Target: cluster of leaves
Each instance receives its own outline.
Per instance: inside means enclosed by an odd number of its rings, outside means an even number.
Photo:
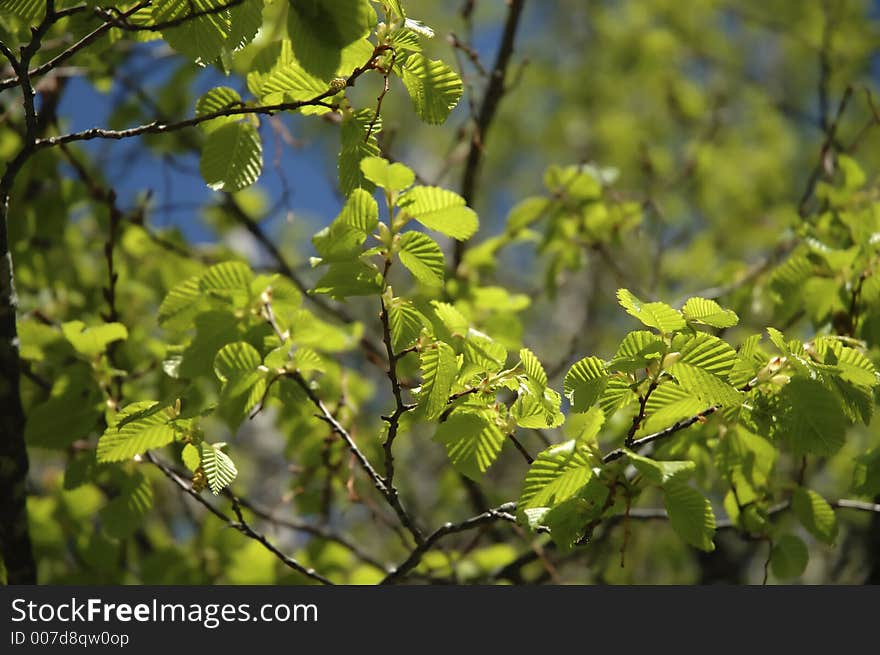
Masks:
[[[260,117],[284,111],[339,121],[337,170],[343,208],[311,241],[316,283],[304,286],[291,272],[264,273],[224,253],[210,264],[182,257],[163,268],[154,238],[138,224],[126,225],[116,244],[128,314],[111,317],[96,308],[113,296],[86,291],[103,286],[103,271],[63,253],[19,248],[22,288],[39,289],[67,276],[67,286],[18,322],[24,368],[46,388],[26,390],[28,445],[69,455],[58,503],[39,497],[30,505],[40,544],[63,559],[59,526],[73,525],[77,551],[102,571],[145,523],[157,492],[143,465],[164,449],[180,464],[162,471],[190,492],[235,497],[250,465],[249,442],[239,437],[257,416],[304,473],[295,480],[296,509],[304,515],[329,514],[327,498],[343,488],[352,502],[363,500],[346,463],[357,459],[413,538],[422,575],[448,575],[448,555],[429,549],[394,488],[393,447],[427,434],[445,455],[449,470],[488,490],[503,475],[505,450],[525,456],[529,469],[515,473],[515,515],[496,513],[550,539],[564,553],[593,542],[595,529],[630,522],[640,508],[655,511],[687,546],[712,552],[722,525],[772,545],[769,563],[778,579],[797,578],[809,563],[808,537],[832,545],[840,532],[831,495],[803,473],[810,464],[854,452],[850,491],[861,498],[880,494],[880,451],[860,449],[858,425],[871,426],[880,380],[876,364],[880,338],[880,212],[874,188],[853,157],[836,157],[837,177],[815,185],[820,212],[797,222],[783,262],[749,289],[758,319],[746,321],[714,299],[697,295],[677,304],[643,300],[641,290],[617,289],[618,305],[643,326],[624,335],[609,358],[575,356],[560,385],[523,337],[533,298],[497,284],[503,249],[518,243],[546,264],[542,289],[553,299],[568,274],[581,273],[595,253],[613,262],[613,252],[642,238],[644,203],[616,190],[617,170],[586,164],[547,167],[542,192],[515,203],[500,231],[468,249],[459,267],[448,261],[443,237],[463,243],[477,236],[481,221],[462,195],[421,180],[408,166],[380,156],[381,103],[395,77],[403,84],[415,115],[426,124],[442,124],[462,97],[463,81],[450,66],[422,52],[431,29],[409,17],[398,1],[156,0],[117,18],[113,38],[162,39],[190,62],[227,73],[244,68],[248,97],[225,84],[200,95],[189,123],[201,130],[200,173],[209,189],[234,195],[256,183],[264,169]],[[45,14],[44,2],[13,0],[0,8],[2,34],[23,34]],[[507,543],[463,555],[474,579],[517,555]],[[346,555],[312,542],[300,559],[347,575],[354,568]],[[91,229],[102,233],[111,219],[101,214],[95,222],[59,225],[68,252],[85,247]],[[382,417],[387,398],[357,361],[362,352],[389,378],[395,409]],[[382,85],[377,106],[356,107],[348,90],[368,77]],[[17,242],[28,245],[39,234],[40,198],[26,212]],[[374,563],[349,579],[373,581],[396,573]],[[70,184],[63,197],[72,207],[89,200],[88,191]],[[546,444],[533,458],[519,440],[536,433]],[[286,17],[279,32],[262,29],[267,10]],[[151,561],[157,568],[180,554],[170,546]],[[378,308],[378,325],[368,313],[348,315],[368,302]],[[248,546],[241,551],[241,568],[260,557]],[[34,171],[57,176],[56,164],[40,161]],[[778,517],[790,509],[800,526]],[[369,464],[384,458],[383,475]],[[157,326],[140,320],[155,312]],[[812,327],[795,328],[802,315]]]

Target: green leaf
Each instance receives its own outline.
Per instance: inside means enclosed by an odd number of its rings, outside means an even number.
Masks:
[[[362,246],[367,236],[362,230],[341,222],[337,219],[332,224],[315,234],[312,239],[315,248],[321,258],[321,262],[351,262],[359,257],[362,251]]]
[[[845,442],[845,431],[848,422],[838,401],[833,394],[818,381],[795,376],[780,392],[780,404],[783,410],[777,430],[796,456],[811,454],[823,456],[831,455],[838,451]]]
[[[682,361],[678,361],[667,369],[670,374],[674,376],[680,386],[704,402],[706,406],[717,405],[727,408],[736,407],[742,403],[742,394],[720,378],[706,371],[702,368]]]
[[[175,440],[175,430],[169,423],[169,416],[162,412],[148,415],[120,426],[120,422],[129,415],[148,409],[157,403],[153,401],[143,401],[129,404],[114,417],[112,425],[109,425],[97,442],[97,462],[114,462],[123,461],[144,453],[148,450],[161,447]]]
[[[488,336],[474,329],[469,329],[462,348],[464,363],[462,373],[473,370],[482,373],[496,373],[502,370],[506,364],[507,356],[507,350],[504,345],[492,339]]]
[[[237,91],[229,87],[221,86],[212,89],[200,97],[195,108],[196,116],[202,117],[242,105],[242,100]],[[200,123],[199,127],[207,134],[222,126],[242,119],[242,115],[233,115],[231,116],[223,116]]]
[[[217,495],[237,477],[238,472],[231,458],[220,449],[226,444],[222,443],[210,444],[202,442],[199,446],[202,468],[208,481],[208,485],[214,495]]]
[[[236,429],[248,414],[260,401],[266,389],[266,375],[258,369],[262,363],[262,358],[257,350],[247,342],[234,342],[226,345],[219,350],[214,360],[214,372],[223,383],[222,389],[217,405],[216,413],[225,420],[232,430]]]
[[[370,233],[377,228],[379,211],[377,202],[369,192],[359,188],[353,190],[349,196],[342,210],[336,220],[345,225],[350,226],[366,234]]]
[[[108,323],[101,325],[87,328],[82,321],[72,321],[61,324],[62,332],[67,340],[78,353],[88,358],[94,358],[106,351],[109,344],[116,341],[128,339],[128,331],[122,323]]]
[[[411,345],[419,336],[423,328],[429,325],[428,319],[412,306],[410,302],[396,297],[387,306],[389,324],[394,350],[399,351]]]
[[[167,293],[158,310],[157,319],[159,325],[174,330],[178,330],[191,326],[193,317],[200,310],[200,276],[196,275],[189,278],[175,286]]]
[[[201,464],[200,449],[191,443],[187,443],[181,451],[181,460],[188,470],[192,472],[195,472]]]
[[[398,205],[408,215],[426,227],[458,240],[469,239],[478,229],[479,221],[474,211],[467,207],[464,198],[453,192],[438,187],[424,186],[415,186],[400,198]]]
[[[92,380],[92,373],[88,364],[80,361],[72,366],[62,370],[54,380],[50,396],[43,402],[36,404],[29,408],[24,428],[26,442],[29,446],[53,449],[65,449],[77,440],[89,437],[97,425],[103,414],[103,410],[106,406],[103,396],[96,384]]]
[[[707,403],[676,383],[663,382],[659,385],[650,396],[646,405],[647,418],[642,427],[647,432],[653,432],[669,425],[679,420],[693,416],[707,408]]]
[[[414,110],[425,123],[436,124],[443,123],[462,97],[463,87],[461,79],[455,71],[440,60],[431,60],[419,53],[413,53],[403,62],[402,79],[412,101]]]
[[[770,562],[773,573],[777,578],[784,579],[796,578],[803,574],[809,560],[809,551],[804,541],[795,535],[785,534],[778,538],[773,545]]]
[[[408,188],[415,182],[415,176],[412,170],[400,163],[389,163],[386,159],[378,157],[367,157],[360,161],[361,170],[365,177],[379,187],[391,192],[399,192]]]
[[[688,338],[683,341],[677,338],[673,342],[673,348],[677,348],[680,354],[678,361],[696,366],[716,376],[725,376],[730,372],[736,360],[736,352],[728,343],[714,336],[702,332],[692,338]]]
[[[680,313],[665,303],[659,302],[644,303],[627,289],[619,289],[616,294],[620,304],[630,315],[635,317],[645,325],[656,329],[665,334],[686,328],[685,320]]]
[[[682,313],[687,321],[706,325],[717,328],[727,328],[732,327],[738,324],[739,318],[735,312],[722,308],[716,301],[697,297],[693,297],[688,300],[682,309]]]
[[[498,457],[506,436],[492,418],[492,413],[487,411],[477,412],[458,409],[450,415],[446,421],[440,424],[433,439],[445,445],[449,458],[456,470],[472,479],[478,479]]]
[[[320,0],[296,0],[289,3],[287,28],[296,58],[301,62],[304,68],[313,74],[328,79],[332,76],[341,63],[341,52],[344,47],[367,35],[371,28],[376,22],[376,14],[368,0],[335,0],[331,3]]]
[[[253,275],[249,267],[241,262],[231,261],[217,264],[210,267],[199,279],[199,290],[215,295],[241,292],[243,290],[250,291],[250,286],[253,280]]]
[[[430,286],[440,286],[444,283],[445,269],[445,260],[439,245],[432,239],[426,235],[415,231],[410,231],[401,235],[399,242],[399,257],[402,264],[421,282]]]
[[[855,493],[864,496],[868,496],[872,497],[880,494],[880,448],[875,448],[856,458],[852,484],[852,488]]]
[[[218,378],[228,386],[237,384],[243,375],[254,372],[262,363],[262,358],[257,350],[247,342],[229,343],[219,350],[214,360],[214,371]]]
[[[650,363],[659,360],[666,351],[667,347],[664,341],[655,334],[647,331],[640,330],[629,333],[621,342],[610,364],[610,368],[630,373],[647,367]]]
[[[235,192],[251,185],[258,179],[262,171],[262,145],[258,131],[251,123],[235,122],[226,124],[214,130],[207,135],[200,162],[200,172],[207,185],[215,191]]]
[[[0,14],[4,13],[14,15],[32,23],[41,18],[45,15],[46,4],[45,0],[5,0],[0,6]]]
[[[130,536],[137,530],[143,526],[143,521],[153,504],[153,493],[149,480],[138,474],[127,479],[118,495],[114,498],[100,511],[99,515],[104,528],[108,535],[117,539],[124,539]]]
[[[515,205],[510,211],[507,218],[507,232],[512,235],[516,235],[522,230],[530,226],[538,220],[546,215],[551,202],[550,200],[542,196],[535,196],[526,198]]]
[[[714,515],[710,502],[702,494],[681,481],[671,480],[664,487],[665,504],[671,525],[677,534],[687,543],[707,552],[713,551],[715,547],[713,541],[716,524]]]
[[[262,99],[263,103],[270,104],[281,102],[294,102],[311,100],[325,93],[329,87],[329,78],[317,76],[307,71],[294,55],[290,40],[282,39],[263,48],[256,56],[247,75],[248,89],[256,96]],[[322,107],[305,107],[299,111],[305,114],[317,114],[326,113],[329,109]]]
[[[652,483],[660,486],[664,486],[674,480],[678,483],[690,477],[696,469],[695,463],[691,461],[661,461],[642,456],[627,450],[627,455],[635,468]]]
[[[536,512],[539,523],[546,525],[551,530],[551,537],[558,547],[564,550],[570,549],[582,538],[590,522],[600,518],[609,494],[608,487],[597,477],[592,477],[576,496],[560,503],[548,511],[544,508],[528,510],[525,512]]]
[[[365,177],[360,167],[360,162],[366,157],[378,156],[380,152],[376,136],[381,130],[382,126],[381,119],[376,121],[371,132],[367,132],[374,118],[374,113],[370,108],[344,114],[340,131],[340,149],[337,161],[340,191],[348,197],[356,188],[362,188],[371,194],[374,189],[374,184]]]
[[[527,473],[517,505],[520,510],[539,507],[553,507],[572,497],[589,481],[593,474],[593,467],[597,465],[595,459],[582,441],[570,440],[560,444],[552,446],[538,454]]]
[[[572,406],[572,411],[580,413],[585,412],[597,401],[607,385],[609,377],[604,362],[596,357],[586,357],[574,364],[566,375],[564,382],[564,392]]]
[[[599,406],[606,418],[606,420],[618,411],[624,408],[637,399],[636,395],[632,389],[629,381],[623,375],[617,374],[610,377],[606,387],[599,399]]]
[[[227,4],[226,0],[154,0],[152,10],[153,24],[176,23],[162,30],[162,35],[174,49],[201,64],[206,65],[217,58],[224,50],[230,52],[246,45],[255,35],[262,23],[263,2],[246,2],[232,9],[221,9]]]
[[[545,388],[549,382],[543,366],[535,355],[528,348],[522,348],[519,353],[521,362],[524,370],[528,378],[540,387]]]
[[[538,387],[534,382],[525,386],[521,385],[518,391],[518,397],[511,410],[511,414],[514,418],[518,426],[526,428],[535,428],[539,429],[557,427],[563,423],[565,419],[564,415],[560,412],[561,397],[555,390]]]
[[[792,493],[792,509],[804,527],[815,537],[821,541],[832,545],[836,538],[838,530],[838,524],[836,515],[833,509],[819,494],[814,491],[799,487]]]
[[[420,356],[420,367],[422,379],[420,398],[425,408],[426,419],[431,420],[439,416],[446,408],[452,386],[458,370],[455,353],[449,345],[443,342],[437,342],[432,346],[423,349]]]
[[[453,336],[465,337],[469,329],[469,322],[453,305],[439,301],[430,301],[435,314],[441,323],[449,332]]]
[[[376,268],[362,261],[358,260],[353,262],[344,262],[331,264],[322,278],[316,283],[314,292],[327,294],[340,300],[350,296],[373,295],[378,294],[382,291],[382,276]]]

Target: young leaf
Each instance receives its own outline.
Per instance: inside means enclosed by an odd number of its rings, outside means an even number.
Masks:
[[[678,349],[680,353],[679,361],[696,366],[716,376],[723,376],[728,374],[736,360],[736,351],[724,341],[714,336],[704,333],[700,333],[683,341],[677,339],[673,341],[673,347]]]
[[[411,345],[419,336],[423,328],[429,325],[429,321],[406,300],[395,298],[387,307],[389,324],[394,350],[399,351]]]
[[[105,352],[109,344],[116,341],[128,339],[128,331],[122,323],[108,323],[88,328],[80,321],[71,321],[62,324],[62,332],[68,341],[78,353],[88,358],[93,358]]]
[[[456,193],[437,187],[415,186],[402,196],[397,205],[410,216],[426,227],[458,240],[469,239],[478,229],[478,218],[474,211],[467,207],[464,199]]]
[[[408,188],[415,182],[415,176],[412,170],[400,163],[389,163],[386,159],[378,157],[367,157],[360,161],[361,170],[365,177],[379,187],[391,192],[399,192]]]
[[[235,192],[253,184],[259,177],[262,171],[262,144],[257,129],[249,123],[235,122],[221,126],[208,134],[202,153],[200,163],[200,171],[207,185],[212,189],[218,191]]]
[[[572,411],[580,413],[585,412],[596,402],[608,383],[608,373],[603,361],[596,357],[586,357],[577,362],[571,367],[564,380],[564,392],[572,406]]]
[[[844,443],[847,420],[836,397],[818,381],[795,377],[783,389],[780,395],[781,407],[784,408],[777,431],[784,438],[795,455],[831,455],[838,451]]]
[[[795,535],[785,534],[778,538],[773,545],[770,562],[773,573],[777,578],[784,579],[796,578],[803,574],[809,559],[809,551],[804,541]]]
[[[445,267],[445,262],[443,254],[438,244],[432,239],[426,235],[415,231],[410,231],[401,235],[399,243],[399,257],[402,264],[421,282],[430,286],[440,286],[444,283]]]
[[[688,478],[695,471],[696,465],[691,461],[662,461],[644,457],[633,452],[627,452],[628,457],[635,468],[652,483],[660,486],[664,486],[671,481],[682,482]]]
[[[424,122],[432,124],[442,124],[462,97],[463,87],[461,79],[455,71],[440,60],[431,60],[419,53],[413,53],[404,61],[402,78],[412,101],[415,111]]]
[[[688,300],[682,309],[682,313],[687,321],[706,325],[717,328],[727,328],[735,326],[739,321],[739,317],[733,311],[722,308],[718,303],[712,300],[697,297],[693,297]]]
[[[130,404],[117,414],[98,441],[97,448],[97,462],[115,462],[127,460],[148,450],[161,447],[174,441],[175,432],[172,426],[168,424],[169,417],[163,412],[148,415],[120,426],[120,422],[129,415],[149,408],[157,403],[154,401],[143,401]]]
[[[802,524],[814,537],[828,544],[833,544],[836,538],[838,530],[838,524],[836,515],[833,509],[819,494],[814,491],[797,487],[792,496],[792,509]]]
[[[351,262],[343,262],[331,264],[325,274],[315,285],[314,293],[324,293],[338,299],[343,299],[350,296],[371,295],[380,293],[382,289],[381,275],[375,267],[362,261],[358,260]]]
[[[594,458],[583,444],[576,440],[570,440],[551,447],[541,452],[532,464],[526,476],[517,506],[521,510],[530,508],[555,506],[572,497],[587,483],[593,474]]]
[[[627,289],[618,289],[617,297],[620,304],[630,315],[635,317],[645,325],[656,329],[665,334],[686,328],[685,320],[680,313],[665,303],[659,302],[644,303]]]
[[[528,378],[541,388],[545,388],[549,382],[543,366],[535,355],[527,348],[520,349],[520,357],[523,368]]]
[[[378,204],[371,194],[362,189],[354,189],[349,196],[342,210],[336,220],[341,223],[354,228],[366,234],[375,230],[378,224]]]
[[[195,108],[196,116],[201,117],[243,105],[239,93],[230,87],[220,86],[212,89],[199,98]],[[233,115],[220,117],[200,123],[199,126],[205,133],[209,133],[221,126],[241,119],[241,115]]]
[[[446,421],[440,424],[433,439],[445,445],[449,458],[456,470],[472,479],[478,479],[491,465],[496,460],[506,438],[504,432],[495,424],[489,412],[464,411],[460,409],[452,413]]]
[[[153,505],[153,495],[152,488],[148,480],[142,475],[138,474],[127,479],[123,485],[119,494],[114,498],[100,511],[99,516],[105,531],[112,537],[118,539],[125,539],[135,532],[138,528],[142,527],[144,518]]]
[[[420,366],[422,377],[422,383],[420,395],[425,408],[426,417],[429,421],[439,416],[446,408],[451,388],[457,373],[457,363],[455,353],[449,345],[443,342],[438,342],[432,347],[428,347],[421,351]]]
[[[690,487],[684,482],[673,480],[668,482],[664,487],[665,504],[671,525],[678,535],[686,542],[702,550],[709,552],[714,550],[713,538],[716,526],[715,517],[710,502],[698,491]]]
[[[199,446],[202,468],[205,474],[209,486],[214,495],[217,495],[237,477],[238,472],[231,458],[220,449],[226,444],[222,443],[210,444],[203,441]]]
[[[184,329],[192,324],[192,317],[198,312],[200,305],[199,301],[201,297],[200,290],[200,276],[196,275],[185,280],[171,289],[164,298],[158,310],[157,319],[159,325],[174,330]]]
[[[375,113],[370,109],[362,109],[344,115],[340,131],[340,148],[337,161],[340,191],[347,196],[360,187],[370,194],[375,189],[374,184],[365,177],[360,167],[360,162],[366,157],[378,156],[380,152],[376,136],[381,130],[382,126],[381,119],[374,120]],[[373,129],[368,134],[368,128],[373,123]]]
[[[678,361],[667,368],[668,372],[675,378],[679,385],[700,399],[708,406],[716,404],[726,408],[737,407],[742,401],[742,394],[720,378],[706,371],[702,368],[682,361]]]

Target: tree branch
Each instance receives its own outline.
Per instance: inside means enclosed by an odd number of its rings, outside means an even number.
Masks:
[[[471,140],[462,181],[462,195],[468,206],[472,206],[476,195],[479,174],[488,133],[506,89],[505,84],[506,73],[513,53],[515,37],[526,0],[508,0],[508,12],[495,62],[483,98],[479,113],[471,135]],[[452,271],[457,271],[462,261],[467,246],[465,241],[455,241]]]
[[[489,510],[483,513],[456,524],[447,523],[435,530],[414,549],[405,560],[388,574],[379,584],[384,585],[394,583],[418,565],[422,558],[434,545],[438,541],[445,536],[466,531],[482,525],[493,523],[500,520],[516,523],[516,518],[510,513],[515,510],[516,504],[511,502]]]
[[[182,478],[170,467],[159,459],[152,452],[147,452],[144,457],[156,467],[184,493],[188,495],[208,510],[213,515],[246,536],[258,542],[288,567],[311,579],[326,585],[333,585],[330,580],[311,569],[304,566],[292,558],[284,554],[261,533],[252,528],[243,518],[238,500],[234,497],[232,499],[234,512],[238,518],[237,522],[203,498],[200,494],[193,489],[190,483]]]
[[[679,421],[664,429],[641,438],[634,440],[629,444],[628,449],[633,451],[637,451],[651,443],[668,437],[701,421],[718,410],[719,406],[713,406],[691,417]],[[627,448],[618,448],[608,453],[602,458],[602,462],[606,464],[623,457],[626,453]]]

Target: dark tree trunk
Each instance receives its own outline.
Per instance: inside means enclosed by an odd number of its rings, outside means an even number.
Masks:
[[[0,195],[0,548],[9,584],[36,584],[36,569],[30,540],[26,506],[26,486],[29,464],[24,438],[25,419],[20,396],[20,371],[19,348],[16,321],[16,298],[13,275],[13,267],[7,228],[8,190]]]

